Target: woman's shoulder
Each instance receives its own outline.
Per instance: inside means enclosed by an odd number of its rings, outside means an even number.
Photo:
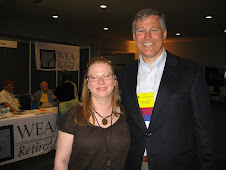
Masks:
[[[78,104],[79,105],[76,105],[69,109],[63,116],[60,121],[59,130],[60,130],[67,133],[72,134],[74,135],[78,126],[75,121],[75,117],[79,110],[80,107],[82,107]]]
[[[81,106],[82,105],[78,104],[72,107],[64,114],[62,119],[65,120],[70,120],[68,121],[73,120],[74,121],[75,120],[75,116],[78,112],[80,110]]]
[[[77,104],[71,107],[65,114],[72,114],[78,112],[81,108],[81,104],[79,104],[81,103]]]
[[[65,82],[63,85],[66,87],[72,87],[77,86],[71,81],[67,81],[69,82]]]

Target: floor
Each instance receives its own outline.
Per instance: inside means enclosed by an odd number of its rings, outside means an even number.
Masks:
[[[54,150],[50,152],[49,153],[34,157],[30,158],[15,162],[1,166],[0,165],[0,170],[53,170],[54,164],[55,150]]]
[[[216,136],[217,166],[217,170],[222,170],[226,169],[226,103],[212,103],[212,107],[214,118],[216,132]],[[54,161],[55,151],[52,151],[48,153],[40,156],[39,156],[16,162],[10,164],[4,165],[0,167],[1,170],[48,170],[52,170],[53,168]]]

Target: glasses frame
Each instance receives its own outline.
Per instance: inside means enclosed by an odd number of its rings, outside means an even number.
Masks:
[[[101,75],[97,75],[98,78],[95,80],[94,81],[89,79],[90,76],[86,76],[87,81],[92,82],[97,82],[101,76],[104,81],[106,80],[110,80],[114,78],[115,78],[115,74],[108,74],[113,76],[112,77],[108,79],[103,78],[102,76],[107,74],[103,74]]]

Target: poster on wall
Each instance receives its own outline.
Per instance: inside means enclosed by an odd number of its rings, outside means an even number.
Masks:
[[[79,58],[80,52],[79,54],[80,48],[76,46],[65,45],[48,43],[36,42],[35,43],[35,50],[36,66],[37,70],[49,71],[53,71],[57,70],[61,71],[63,70],[74,71],[78,71],[79,69]]]

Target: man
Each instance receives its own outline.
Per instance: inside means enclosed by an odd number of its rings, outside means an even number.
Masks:
[[[35,92],[34,97],[34,102],[38,104],[36,105],[40,108],[44,108],[56,106],[56,103],[52,97],[52,93],[51,90],[48,89],[48,83],[46,81],[42,81],[40,84],[40,89],[42,90],[38,90],[40,91]]]
[[[10,110],[13,112],[17,112],[21,109],[19,109],[20,105],[18,100],[13,93],[15,86],[14,88],[15,81],[14,81],[9,80],[4,83],[4,91],[3,89],[0,93],[0,103],[4,105],[4,107],[10,107]]]
[[[163,41],[167,36],[167,31],[163,14],[153,9],[144,9],[137,14],[133,23],[133,37],[140,52],[140,58],[120,70],[117,75],[121,92],[122,102],[125,107],[131,134],[131,144],[127,159],[126,166],[127,170],[140,169],[163,170],[191,170],[195,168],[195,163],[197,160],[198,169],[215,169],[215,153],[214,130],[210,108],[207,86],[203,75],[202,68],[200,65],[174,55],[165,50],[163,46]]]

